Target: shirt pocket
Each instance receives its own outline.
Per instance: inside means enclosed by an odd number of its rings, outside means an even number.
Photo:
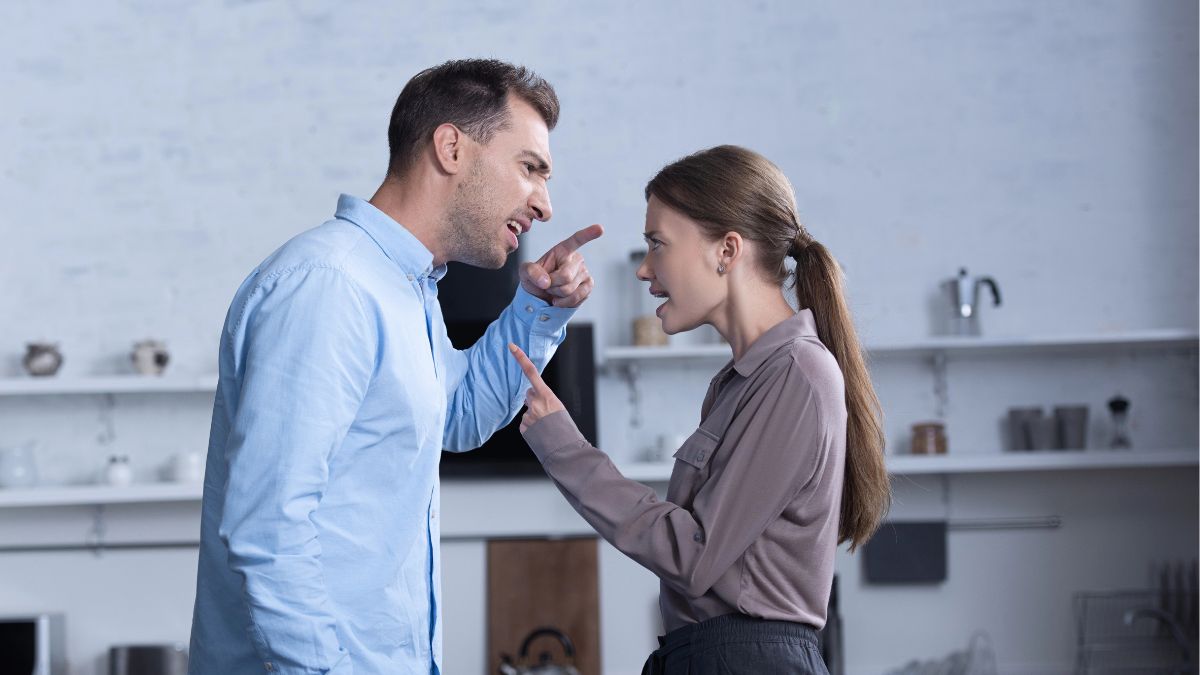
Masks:
[[[696,430],[673,455],[675,459],[686,464],[699,471],[704,472],[716,450],[721,439],[701,427]]]

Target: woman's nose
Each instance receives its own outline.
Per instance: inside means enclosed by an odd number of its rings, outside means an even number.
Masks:
[[[651,281],[653,277],[648,263],[648,259],[643,259],[642,263],[639,266],[636,271],[637,278],[642,281]]]

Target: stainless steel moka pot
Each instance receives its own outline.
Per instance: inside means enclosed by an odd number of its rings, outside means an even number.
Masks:
[[[979,319],[979,296],[981,286],[987,286],[991,291],[994,306],[1000,306],[1001,300],[999,288],[994,279],[988,276],[971,277],[966,268],[960,268],[957,277],[943,281],[942,285],[952,305],[948,323],[948,333],[952,335],[977,336],[981,334]]]

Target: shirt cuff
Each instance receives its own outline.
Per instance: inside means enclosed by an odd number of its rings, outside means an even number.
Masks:
[[[579,431],[570,415],[566,410],[555,412],[540,419],[527,429],[522,435],[540,461],[544,462],[553,452],[561,448],[580,442],[586,442],[585,438]]]
[[[553,335],[559,333],[567,324],[569,319],[574,315],[576,308],[563,308],[555,307],[525,290],[522,286],[518,285],[512,304],[516,316],[524,323],[531,326],[533,334],[542,335]]]

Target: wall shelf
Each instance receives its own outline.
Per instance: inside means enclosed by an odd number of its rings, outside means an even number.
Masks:
[[[1113,450],[1006,452],[923,456],[913,455],[890,455],[886,458],[889,474],[894,475],[1001,473],[1039,471],[1064,471],[1110,469],[1140,469],[1200,466],[1200,449],[1176,450]],[[625,477],[642,482],[654,483],[669,481],[673,463],[642,463],[623,464],[620,468]]]
[[[217,375],[173,376],[115,375],[111,376],[30,378],[0,378],[0,396],[141,394],[148,393],[214,393],[217,385]]]
[[[148,483],[125,486],[92,485],[64,486],[0,489],[0,508],[56,506],[95,506],[113,504],[144,503],[159,503],[200,500],[203,488],[201,483]]]
[[[991,355],[1017,352],[1024,353],[1060,353],[1103,352],[1117,350],[1180,349],[1196,349],[1200,338],[1195,331],[1167,329],[1105,334],[1049,336],[981,337],[937,337],[905,342],[869,344],[865,348],[871,357],[953,355]],[[607,348],[603,351],[605,362],[612,364],[659,361],[674,361],[691,359],[726,360],[731,357],[729,345],[724,344],[647,347],[624,346]]]
[[[1140,469],[1174,467],[1195,467],[1200,465],[1200,449],[1152,450],[1095,450],[1003,452],[949,455],[892,455],[887,457],[889,473],[896,475],[990,473],[1073,470],[1118,469]]]
[[[911,475],[968,474],[1115,469],[1194,468],[1200,465],[1200,449],[1176,450],[1133,450],[1047,451],[1016,453],[987,453],[932,456],[895,455],[886,457],[889,473],[894,476]],[[95,506],[144,503],[199,502],[204,488],[201,483],[147,483],[120,487],[103,485],[55,486],[0,490],[0,508]],[[511,493],[505,486],[506,481],[459,482],[443,480],[445,508],[450,508],[469,493],[476,495],[483,489]],[[641,463],[621,464],[620,470],[628,478],[646,483],[664,483],[669,480],[674,463]],[[552,490],[533,509],[546,509],[557,503],[558,493]],[[569,531],[573,522],[568,513],[558,527]],[[529,485],[540,485],[545,480],[525,479]],[[504,527],[521,529],[521,523],[510,523]],[[457,527],[446,535],[460,534]]]

